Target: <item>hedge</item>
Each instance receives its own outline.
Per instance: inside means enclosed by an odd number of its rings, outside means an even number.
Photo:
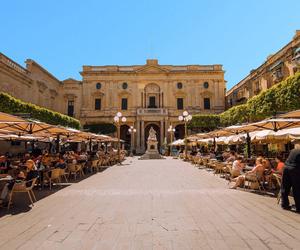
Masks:
[[[280,112],[286,112],[298,109],[300,109],[300,71],[293,76],[288,77],[288,78],[255,96],[251,98],[244,104],[238,105],[231,108],[225,111],[219,115],[214,115],[219,117],[219,124],[218,122],[218,118],[214,118],[214,122],[210,123],[211,115],[194,115],[192,120],[190,124],[190,128],[197,127],[206,126],[205,122],[210,125],[212,129],[219,127],[223,127],[246,122],[253,122],[261,120],[269,117],[276,116]]]
[[[88,124],[84,125],[84,129],[90,131],[88,132],[103,134],[111,134],[115,132],[116,132],[116,128],[113,124],[107,123],[100,123],[98,124]]]
[[[216,129],[220,124],[220,117],[219,115],[211,114],[196,114],[198,115],[194,115],[191,121],[188,125],[188,128],[194,130],[195,130],[198,132],[205,132]]]
[[[0,93],[0,111],[3,112],[12,114],[17,113],[23,113],[30,114],[31,118],[44,122],[49,124],[58,125],[80,129],[80,122],[76,119],[60,113],[49,110],[50,109],[43,108],[33,104],[24,102],[11,96],[11,95],[1,92]]]

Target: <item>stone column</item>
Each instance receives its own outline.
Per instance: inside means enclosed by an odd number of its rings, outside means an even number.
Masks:
[[[160,144],[162,147],[164,140],[164,122],[162,119],[160,122]]]
[[[141,151],[144,152],[145,150],[145,132],[144,121],[141,121]]]
[[[168,121],[166,119],[165,122],[165,137],[167,138],[167,142],[169,142],[168,138],[169,136],[168,129],[170,125]]]
[[[140,128],[140,122],[141,121],[137,120],[136,125],[136,131],[137,129],[136,136],[136,143],[137,141],[136,146],[136,150],[139,151],[140,151],[140,139],[141,135],[140,131],[141,133]]]

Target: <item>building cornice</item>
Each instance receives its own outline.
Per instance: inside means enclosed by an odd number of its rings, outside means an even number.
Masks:
[[[270,66],[275,63],[279,60],[286,55],[286,51],[295,47],[299,47],[300,45],[300,35],[296,35],[289,43],[284,46],[274,54],[268,57],[267,60],[258,67],[250,72],[248,75],[226,92],[226,97],[232,94],[233,92],[241,87],[249,81],[249,80],[254,79],[260,74],[264,72]]]

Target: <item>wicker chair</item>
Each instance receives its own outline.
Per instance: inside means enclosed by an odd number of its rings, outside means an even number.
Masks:
[[[82,170],[81,165],[77,164],[75,164],[71,163],[73,164],[68,164],[69,175],[69,179],[73,174],[75,181],[78,174],[80,177],[81,175]]]
[[[27,193],[30,201],[33,207],[34,203],[34,201],[38,201],[37,200],[35,196],[33,191],[33,187],[34,187],[37,180],[37,178],[33,178],[33,179],[28,181],[19,183],[15,183],[9,195],[9,200],[7,210],[9,210],[12,202],[12,198],[14,193]],[[25,185],[28,183],[30,183],[30,186],[28,187]]]
[[[98,172],[98,160],[93,160],[91,163],[91,168],[92,172],[95,172],[93,171]]]
[[[246,189],[246,185],[247,186],[251,189],[258,189],[260,191],[265,190],[263,185],[264,181],[264,177],[262,173],[257,173],[246,176],[248,175],[247,174],[245,175],[244,186],[244,190]],[[247,185],[246,184],[247,182]]]
[[[51,191],[53,183],[53,182],[57,183],[61,183],[61,169],[52,169],[48,174],[47,179],[48,177],[49,183],[49,187]],[[50,172],[50,176],[49,174]]]
[[[63,177],[67,184],[68,182],[67,176],[69,175],[68,171],[67,173],[65,169],[59,169],[60,171],[60,177]]]

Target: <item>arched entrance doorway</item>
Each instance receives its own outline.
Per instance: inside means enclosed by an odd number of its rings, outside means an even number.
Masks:
[[[176,140],[181,139],[185,138],[184,137],[184,125],[182,124],[180,124],[175,127],[175,131],[174,135]]]
[[[156,136],[158,141],[158,149],[160,149],[160,128],[157,124],[151,123],[147,125],[145,129],[145,148],[147,148],[147,140],[149,135],[149,131],[152,126],[153,128],[156,132]]]
[[[124,140],[125,141],[124,144],[126,150],[130,150],[131,142],[131,136],[128,130],[129,128],[129,126],[127,125],[121,125],[120,130],[120,139]]]

